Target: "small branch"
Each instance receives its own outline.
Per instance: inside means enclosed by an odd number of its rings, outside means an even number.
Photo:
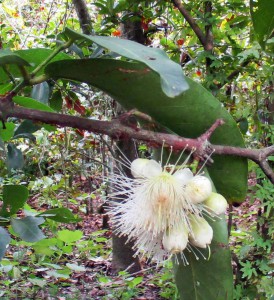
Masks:
[[[223,124],[223,120],[217,120],[206,132],[196,139],[184,138],[177,135],[159,132],[155,132],[125,125],[118,118],[111,121],[102,121],[73,116],[30,109],[17,106],[13,106],[11,99],[14,94],[10,93],[7,96],[0,98],[0,113],[6,117],[13,117],[62,126],[63,127],[71,127],[89,131],[99,134],[105,134],[116,139],[135,139],[143,141],[154,147],[161,147],[164,140],[166,146],[170,147],[172,146],[174,150],[182,150],[184,149],[190,152],[196,149],[195,153],[203,159],[213,152],[218,155],[230,155],[244,157],[252,160],[260,166],[263,171],[274,185],[274,173],[267,161],[267,157],[274,154],[274,145],[270,147],[261,149],[248,149],[244,148],[220,145],[214,145],[209,142],[208,139],[217,127]]]
[[[247,59],[249,60],[247,60],[240,64],[240,66],[235,70],[230,73],[227,77],[225,81],[225,82],[217,84],[216,86],[219,90],[220,89],[227,83],[231,81],[235,78],[241,73],[243,68],[247,66],[251,61],[251,60]]]
[[[200,141],[206,142],[205,141],[209,140],[214,131],[220,126],[226,123],[221,119],[217,119],[211,127],[203,134],[199,137]]]
[[[207,23],[207,25],[205,25],[205,39],[206,43],[204,46],[204,48],[205,50],[210,52],[210,54],[213,50],[214,45],[213,40],[212,28],[212,24],[211,23]],[[204,13],[206,21],[207,20],[209,20],[212,16],[212,3],[211,1],[207,1],[204,3],[205,9],[205,13]]]
[[[73,43],[74,42],[72,38],[65,43],[61,45],[54,50],[53,51],[48,57],[47,59],[46,59],[33,70],[31,74],[30,74],[32,78],[52,60],[58,53],[70,47]]]
[[[206,47],[206,37],[205,35],[194,19],[190,14],[185,8],[180,0],[172,0],[173,3],[178,9],[189,24],[197,36],[204,48]]]

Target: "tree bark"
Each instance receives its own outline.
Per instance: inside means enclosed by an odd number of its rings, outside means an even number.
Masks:
[[[134,241],[127,242],[128,236],[118,236],[113,233],[113,248],[112,267],[115,272],[125,269],[129,272],[134,273],[141,270],[141,266],[138,257],[133,256],[135,252],[132,248],[134,244]],[[141,20],[133,19],[129,17],[125,19],[124,24],[121,24],[122,36],[127,39],[135,41],[143,44],[145,41],[145,39],[141,25]],[[136,157],[136,148],[135,143],[132,139],[125,141],[119,141],[119,147],[120,149],[128,159],[129,161],[133,161]],[[128,169],[122,167],[123,171],[130,177],[131,175]],[[122,108],[118,104],[119,108],[118,115],[120,115],[124,112]]]
[[[113,233],[112,240],[113,246],[112,253],[113,253],[112,260],[112,271],[117,272],[125,269],[130,273],[134,273],[141,270],[140,263],[138,257],[134,257],[135,252],[132,248],[133,244],[133,241],[129,241],[127,244],[127,237],[123,236],[118,236]],[[91,19],[85,0],[73,0],[74,5],[78,16],[81,28],[84,34],[92,34],[91,25]],[[126,38],[140,42],[142,43],[144,38],[142,33],[141,26],[136,22],[126,22],[127,26],[124,27],[123,31],[125,34]],[[131,161],[135,159],[136,153],[134,143],[132,139],[131,139],[125,142],[123,141],[119,142],[119,147],[126,157]],[[124,112],[119,108],[118,115]],[[123,171],[128,172],[128,169]],[[136,27],[139,30],[135,30]]]
[[[92,34],[92,27],[90,14],[89,14],[87,5],[85,0],[72,0],[73,3],[76,10],[77,15],[80,23],[81,28],[83,32],[83,33],[88,35]]]

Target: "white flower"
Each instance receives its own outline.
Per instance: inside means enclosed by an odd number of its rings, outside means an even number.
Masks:
[[[211,242],[213,237],[213,232],[212,228],[208,223],[203,217],[197,216],[192,215],[191,217],[190,215],[190,221],[192,229],[190,233],[189,242],[190,240],[191,245],[202,248],[206,248]]]
[[[201,217],[203,212],[208,210],[200,203],[210,196],[212,189],[210,180],[203,176],[195,175],[187,168],[183,166],[174,172],[176,166],[170,166],[162,168],[160,164],[153,160],[141,159],[136,159],[131,164],[131,171],[134,178],[129,178],[121,174],[116,174],[110,179],[115,187],[115,191],[108,196],[114,200],[127,199],[120,202],[111,201],[109,210],[114,227],[114,232],[119,235],[127,235],[129,240],[134,240],[134,247],[136,254],[143,254],[159,262],[169,258],[172,254],[179,253],[184,257],[183,250],[187,248],[191,250],[188,246],[188,242],[197,247],[203,247],[210,244],[212,237],[209,232],[211,228],[205,220]],[[203,241],[198,233],[197,228],[200,219],[207,223],[206,239]],[[207,212],[211,214],[212,210]]]
[[[220,194],[212,192],[212,193],[209,198],[206,199],[203,203],[204,206],[208,208],[213,212],[218,215],[225,213],[227,209],[228,205],[228,204],[225,198]]]

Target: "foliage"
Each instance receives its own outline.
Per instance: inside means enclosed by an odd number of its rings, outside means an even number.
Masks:
[[[34,1],[31,7],[25,0],[20,3],[2,1],[0,5],[1,32],[0,71],[0,90],[2,95],[12,90],[18,95],[13,98],[14,103],[23,107],[99,119],[107,119],[113,116],[113,101],[96,88],[103,90],[129,108],[137,108],[153,117],[165,129],[187,137],[197,137],[219,117],[226,119],[226,125],[217,129],[211,140],[217,144],[244,146],[242,132],[248,145],[258,148],[273,144],[273,74],[271,58],[273,54],[273,18],[270,7],[273,1],[251,0],[249,5],[244,1],[213,1],[213,11],[206,11],[208,1],[186,2],[186,6],[202,29],[211,31],[214,37],[214,51],[207,51],[171,1],[124,1],[98,0],[92,4],[93,29],[97,35],[87,36],[79,33],[80,26],[72,11],[70,2],[54,1],[49,5]],[[4,120],[0,130],[2,200],[0,214],[0,254],[3,283],[12,288],[10,292],[4,289],[0,296],[14,297],[22,282],[30,281],[32,294],[49,289],[50,297],[58,294],[53,280],[61,280],[64,287],[73,284],[68,280],[77,273],[86,272],[88,267],[77,261],[69,261],[74,257],[81,257],[93,263],[109,255],[110,249],[103,246],[107,243],[106,232],[93,233],[89,239],[79,229],[70,230],[75,222],[79,222],[76,212],[93,210],[92,202],[105,192],[105,185],[99,177],[108,174],[108,160],[104,149],[109,142],[91,133],[15,119]],[[233,250],[235,288],[234,299],[267,299],[273,297],[273,244],[273,187],[255,166],[249,164],[249,173],[256,176],[256,184],[249,191],[248,201],[254,201],[257,213],[245,214],[240,217],[234,216],[231,241]],[[207,299],[213,299],[212,293],[225,284],[228,290],[227,299],[232,299],[231,285],[230,258],[228,252],[222,266],[214,260],[216,253],[212,253],[212,261],[193,261],[189,267],[176,266],[176,282],[182,299],[203,299],[207,287]],[[119,273],[115,280],[101,271],[95,277],[99,288],[106,289],[105,299],[131,299],[144,291],[142,285],[148,283],[161,288],[160,297],[174,300],[178,296],[168,267],[148,280],[142,275],[132,276],[125,272]],[[243,202],[246,191],[247,163],[243,158],[213,156],[215,161],[209,172],[217,188],[231,202]],[[150,48],[110,36],[121,34],[118,24],[129,20],[140,21]],[[220,272],[224,277],[213,282],[210,276],[202,282],[203,291],[193,296],[192,289],[197,282],[189,277],[189,269],[194,266],[202,273]],[[225,230],[215,226],[215,239],[227,246]],[[88,178],[88,192],[79,191],[78,178]],[[189,79],[183,75],[179,66],[173,62],[180,63]],[[62,229],[57,222],[65,223],[67,227]],[[5,251],[9,243],[11,251]],[[77,287],[74,291],[77,299]],[[237,70],[236,76],[230,77]]]

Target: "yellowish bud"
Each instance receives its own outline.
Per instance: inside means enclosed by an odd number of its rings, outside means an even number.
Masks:
[[[182,252],[186,247],[188,243],[188,229],[183,224],[180,226],[171,228],[164,234],[162,242],[163,246],[164,249],[169,252],[173,254]]]
[[[226,200],[221,194],[215,193],[213,192],[210,196],[210,197],[206,199],[203,203],[203,204],[216,214],[219,215],[225,213],[228,206],[228,204]]]

